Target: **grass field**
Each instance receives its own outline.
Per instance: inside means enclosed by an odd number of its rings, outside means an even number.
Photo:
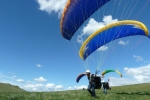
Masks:
[[[50,92],[24,92],[24,90],[22,90],[18,91],[18,92],[14,90],[15,91],[2,91],[0,87],[0,100],[150,100],[150,83],[146,83],[144,84],[128,85],[124,86],[110,87],[113,89],[106,91],[109,93],[104,95],[102,89],[96,90],[97,98],[95,98],[91,97],[87,90],[70,90],[66,91]]]

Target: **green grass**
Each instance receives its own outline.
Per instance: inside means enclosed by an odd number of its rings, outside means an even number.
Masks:
[[[129,85],[123,86],[112,87],[112,90],[108,90],[108,94],[103,94],[102,89],[96,90],[97,98],[92,98],[88,92],[87,90],[71,90],[67,91],[49,92],[7,92],[1,91],[0,94],[0,100],[150,100],[150,83],[146,83],[144,84]]]

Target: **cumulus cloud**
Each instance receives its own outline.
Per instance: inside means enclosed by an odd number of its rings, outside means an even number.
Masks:
[[[110,15],[106,16],[105,15],[102,22],[98,22],[93,18],[90,19],[87,25],[83,27],[82,32],[79,36],[78,34],[77,41],[78,43],[82,44],[85,38],[83,38],[84,35],[84,37],[88,36],[97,30],[101,28],[102,28],[108,24],[113,23],[118,21],[118,19],[112,19],[112,16]]]
[[[94,18],[91,18],[88,23],[83,29],[82,32],[83,30],[82,36],[85,35],[89,35],[95,31],[105,26],[103,22],[98,22],[93,19]]]
[[[68,90],[72,90],[72,87],[68,87]]]
[[[79,86],[74,86],[74,89],[84,89],[82,88],[87,89],[87,86],[83,85]]]
[[[105,25],[107,25],[118,21],[118,19],[112,19],[112,16],[110,15],[106,16],[104,16],[103,21]]]
[[[124,70],[127,75],[135,76],[140,75],[150,76],[150,72],[149,74],[150,70],[150,64],[148,64],[148,65],[136,68],[129,68],[125,67]]]
[[[45,86],[47,87],[45,88],[52,89],[55,87],[54,83],[49,83]]]
[[[58,91],[63,90],[63,85],[56,85],[53,83],[49,83],[45,85],[43,84],[27,84],[22,87],[24,89],[28,91],[42,91],[40,92],[45,91]]]
[[[126,45],[130,42],[129,41],[125,42],[122,40],[121,39],[118,43],[118,44],[122,45]]]
[[[44,85],[42,84],[28,84],[23,87],[23,88],[29,91],[43,91],[44,87],[43,89]]]
[[[110,81],[109,82],[110,86],[117,86],[126,85],[133,84],[137,84],[138,82],[136,79],[132,78],[125,78],[121,77],[123,78],[110,77],[109,76]]]
[[[138,75],[133,77],[137,80],[137,81],[141,83],[146,82],[148,82],[146,81],[150,82],[150,76]]]
[[[59,91],[63,89],[63,85],[57,85],[56,87],[55,85],[55,90],[58,91]]]
[[[42,67],[42,65],[40,64],[36,64],[37,67]]]
[[[34,80],[39,82],[43,82],[48,81],[42,77],[38,77],[40,78],[35,78]]]
[[[108,48],[108,46],[102,46],[96,50],[100,51],[106,51]]]
[[[127,75],[132,76],[139,82],[150,82],[150,72],[149,74],[150,70],[150,64],[148,64],[148,65],[136,68],[129,68],[125,67],[124,70]]]
[[[45,11],[50,14],[53,12],[60,14],[58,15],[60,16],[66,4],[67,0],[37,0],[38,4],[39,4],[39,8],[41,11]]]
[[[56,88],[58,89],[62,89],[64,87],[61,85],[57,85]]]
[[[119,20],[117,19],[112,19],[112,16],[110,15],[106,16],[104,16],[103,21],[104,22],[98,22],[96,21],[92,18],[90,19],[87,25],[83,28],[82,32],[83,32],[81,36],[85,35],[89,35],[95,31],[111,23],[117,22]]]
[[[132,56],[136,59],[137,63],[139,61],[143,61],[143,58],[140,56],[134,55]]]
[[[126,75],[131,77],[129,78],[123,78],[125,77],[119,78],[113,77],[109,77],[110,81],[109,80],[110,86],[118,86],[122,85],[137,84],[150,82],[150,72],[149,74],[150,70],[150,64],[147,65],[135,68],[131,68],[125,67],[124,70],[124,77]]]
[[[85,85],[80,85],[82,86],[78,86],[70,87],[72,86],[68,87],[68,90],[75,90],[84,89],[82,88],[87,89],[87,86]]]
[[[15,81],[20,82],[24,82],[24,79],[18,79]]]
[[[53,83],[47,83],[49,84],[45,84],[47,85],[45,86],[47,90],[52,91],[58,91],[63,90],[63,85],[56,85]]]

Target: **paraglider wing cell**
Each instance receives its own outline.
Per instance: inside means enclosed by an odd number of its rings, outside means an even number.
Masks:
[[[105,70],[102,72],[102,76],[110,72],[115,72],[118,73],[122,78],[122,74],[117,70]]]
[[[81,25],[96,11],[110,0],[68,0],[67,4],[66,5],[62,14],[60,25],[60,29],[63,37],[68,40],[71,40],[72,37]]]
[[[148,31],[147,27],[142,23],[137,21],[131,20],[123,20],[125,21],[120,21],[110,24],[109,24],[106,26],[97,30],[88,37],[84,42],[81,47],[79,52],[79,56],[84,60],[92,53],[100,47],[110,42],[119,38],[130,36],[139,35],[147,36],[150,37]]]

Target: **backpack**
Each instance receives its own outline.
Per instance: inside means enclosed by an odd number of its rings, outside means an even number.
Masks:
[[[100,89],[102,85],[101,84],[101,80],[100,76],[95,76],[93,73],[91,76],[91,82],[94,82],[95,84],[95,89]]]
[[[102,85],[101,83],[101,79],[100,76],[95,76],[95,89],[100,89]]]
[[[107,82],[102,82],[104,88],[109,89],[109,83]]]

